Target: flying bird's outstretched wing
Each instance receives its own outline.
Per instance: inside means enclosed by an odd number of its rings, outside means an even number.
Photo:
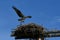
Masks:
[[[12,8],[14,9],[19,17],[24,17],[24,16],[21,12],[21,11],[17,9],[17,8],[13,6]]]

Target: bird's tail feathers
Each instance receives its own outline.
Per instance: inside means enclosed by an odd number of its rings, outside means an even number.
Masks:
[[[32,16],[27,16],[28,18],[32,18]]]

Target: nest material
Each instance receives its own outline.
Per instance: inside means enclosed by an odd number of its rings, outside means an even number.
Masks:
[[[44,28],[42,26],[32,23],[28,23],[30,24],[20,26],[15,29],[17,30],[15,30],[13,35],[11,36],[23,37],[37,37],[41,34],[42,36]]]

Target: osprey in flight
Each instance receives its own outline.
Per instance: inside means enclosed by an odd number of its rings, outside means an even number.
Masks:
[[[24,16],[21,12],[21,11],[17,9],[17,8],[13,6],[12,8],[14,9],[17,14],[21,19],[17,20],[19,21],[23,21],[27,18],[31,18],[31,16]]]

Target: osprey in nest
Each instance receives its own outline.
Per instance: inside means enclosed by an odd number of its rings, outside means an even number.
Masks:
[[[23,21],[27,18],[31,18],[31,16],[26,16],[22,14],[20,10],[19,10],[15,7],[14,6],[12,7],[20,18],[20,19],[17,20],[23,22],[25,22]]]

